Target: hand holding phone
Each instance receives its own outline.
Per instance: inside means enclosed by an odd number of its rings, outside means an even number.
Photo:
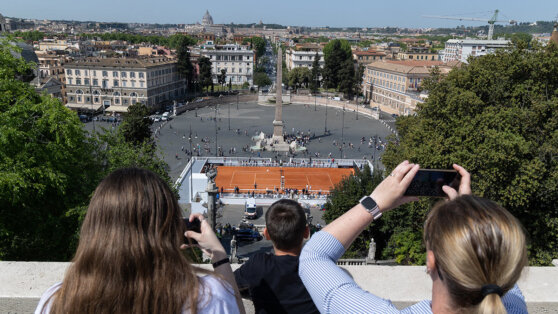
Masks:
[[[199,219],[195,218],[191,221],[189,221],[189,218],[183,218],[184,226],[185,224],[184,231],[192,231],[197,233],[201,233],[201,223]],[[194,239],[184,236],[184,243],[187,244],[198,244],[198,242]]]
[[[404,194],[406,196],[419,196],[442,197],[447,197],[447,195],[442,188],[445,185],[457,190],[460,188],[461,175],[456,170],[434,169],[419,169]]]

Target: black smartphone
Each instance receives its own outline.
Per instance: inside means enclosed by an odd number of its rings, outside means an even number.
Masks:
[[[461,178],[461,177],[456,170],[432,169],[420,169],[415,176],[404,194],[407,196],[420,196],[443,197],[447,196],[442,189],[442,185],[447,185],[457,190],[458,190]]]
[[[189,221],[189,217],[187,218],[183,218],[184,226],[184,231],[193,231],[199,233],[201,233],[201,224],[200,220],[196,218],[191,222]],[[195,240],[191,238],[186,238],[188,237],[184,236],[184,243],[187,244],[196,244],[199,243]]]

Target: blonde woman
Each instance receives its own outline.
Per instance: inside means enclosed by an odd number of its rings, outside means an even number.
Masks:
[[[420,167],[405,161],[397,166],[389,176],[379,184],[370,196],[363,198],[359,204],[315,234],[304,248],[300,257],[299,275],[319,310],[324,313],[521,313],[527,313],[525,301],[516,283],[527,261],[525,236],[519,222],[508,212],[494,202],[470,195],[470,175],[463,167],[453,165],[462,177],[458,191],[446,186],[442,187],[450,200],[436,205],[430,212],[425,224],[424,232],[427,260],[427,271],[432,280],[432,300],[424,300],[399,312],[389,300],[383,299],[363,290],[342,270],[335,263],[361,232],[375,219],[380,219],[382,213],[417,198],[402,196]]]
[[[98,186],[89,205],[80,233],[80,242],[75,256],[62,282],[54,285],[43,294],[35,313],[235,313],[244,312],[232,271],[223,247],[202,215],[191,216],[190,220],[197,218],[201,219],[201,233],[188,231],[187,235],[198,241],[200,247],[212,256],[214,272],[206,271],[194,267],[179,249],[183,246],[185,232],[180,209],[176,199],[165,182],[151,171],[135,168],[119,169],[107,176]]]

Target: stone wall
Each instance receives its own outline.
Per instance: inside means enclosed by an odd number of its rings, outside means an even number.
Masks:
[[[42,293],[53,284],[62,280],[69,263],[43,262],[0,262],[0,313],[32,313],[35,308]],[[431,298],[431,281],[425,272],[425,266],[369,266],[342,266],[362,288],[383,298],[390,299],[399,309],[422,300]],[[558,313],[558,294],[556,290],[558,279],[558,267],[527,267],[518,283],[527,301],[529,313]],[[254,313],[252,303],[248,300],[244,300],[245,305],[248,313]],[[240,265],[234,264],[233,269],[237,269]],[[201,266],[205,268],[211,267],[206,264]]]

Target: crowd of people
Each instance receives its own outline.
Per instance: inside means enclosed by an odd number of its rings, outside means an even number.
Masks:
[[[283,199],[276,202],[266,211],[264,237],[273,243],[273,253],[258,253],[233,273],[226,251],[203,214],[192,214],[186,219],[200,221],[200,232],[186,230],[175,194],[163,180],[151,171],[135,168],[119,169],[108,175],[95,190],[82,226],[77,251],[63,281],[52,285],[41,298],[35,313],[245,313],[240,291],[251,298],[257,313],[400,313],[527,313],[526,303],[517,282],[527,262],[526,237],[520,222],[505,209],[490,200],[471,195],[470,174],[457,164],[453,166],[462,177],[458,189],[443,185],[447,200],[437,203],[429,212],[424,225],[424,242],[426,250],[426,271],[432,282],[432,300],[424,300],[399,311],[390,301],[363,290],[347,272],[335,264],[362,231],[385,213],[418,198],[403,195],[419,169],[419,165],[403,161],[369,195],[365,196],[347,212],[317,232],[305,244],[303,240],[311,235],[303,207],[296,201]],[[196,267],[181,251],[192,246],[184,237],[194,240],[211,260],[213,271]]]

